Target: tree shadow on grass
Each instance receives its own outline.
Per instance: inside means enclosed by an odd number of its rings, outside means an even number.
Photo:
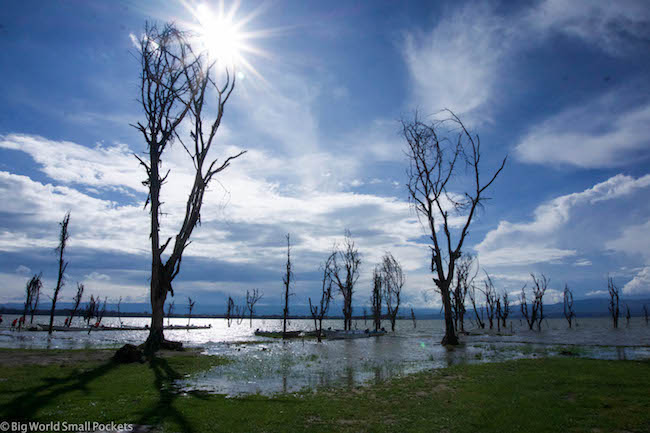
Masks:
[[[43,379],[43,384],[29,388],[24,390],[5,405],[0,408],[0,415],[3,419],[16,420],[24,420],[33,418],[36,413],[54,399],[59,398],[64,394],[76,391],[81,391],[87,394],[90,392],[87,387],[90,382],[106,374],[118,365],[110,361],[95,368],[81,373],[75,371],[63,378],[57,377],[48,377]]]

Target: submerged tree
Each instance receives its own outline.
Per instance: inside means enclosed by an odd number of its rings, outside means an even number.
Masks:
[[[352,299],[354,291],[354,287],[359,277],[360,255],[353,239],[350,231],[346,229],[343,246],[335,249],[336,253],[331,267],[333,280],[343,298],[344,330],[352,330],[352,314],[353,310],[352,303]]]
[[[468,292],[475,316],[476,321],[479,328],[484,329],[485,327],[485,323],[483,319],[482,310],[481,311],[481,315],[479,315],[479,310],[477,307],[476,298],[477,300],[476,293],[476,289],[474,285],[470,285]]]
[[[401,300],[401,292],[405,282],[405,277],[400,263],[393,256],[390,252],[387,252],[382,259],[381,273],[383,277],[384,295],[387,311],[391,325],[391,330],[395,332],[395,325]]]
[[[170,321],[175,305],[175,300],[168,304],[167,316],[168,320],[168,326],[170,326]]]
[[[569,328],[572,328],[572,322],[575,317],[575,313],[573,307],[573,303],[574,303],[572,291],[566,283],[565,286],[563,299],[564,303],[564,314],[565,318],[568,322]]]
[[[259,289],[253,289],[252,294],[248,289],[246,295],[246,305],[248,312],[249,310],[250,327],[252,327],[252,320],[254,313],[255,304],[262,298],[263,294],[260,294]]]
[[[27,283],[25,289],[26,293],[26,297],[22,319],[19,328],[25,320],[28,313],[31,313],[30,324],[33,323],[33,317],[37,307],[40,295],[40,291],[42,287],[42,274],[39,273],[34,275]]]
[[[121,313],[120,309],[122,300],[122,296],[121,295],[118,301],[117,307],[118,321],[119,325],[122,326]]]
[[[452,290],[452,313],[454,321],[454,325],[456,330],[461,333],[465,333],[464,322],[464,317],[466,312],[465,301],[476,274],[471,272],[475,261],[474,257],[468,254],[463,254],[459,260],[457,266],[455,284]]]
[[[647,304],[643,304],[643,305],[644,316],[645,320],[647,326],[649,323],[649,314]]]
[[[534,274],[530,274],[533,280],[533,286],[532,288],[534,297],[533,306],[537,320],[538,331],[541,331],[542,322],[544,318],[543,303],[543,298],[548,286],[549,281],[543,273],[540,277],[536,277]]]
[[[527,323],[530,330],[532,330],[537,320],[537,310],[534,301],[532,305],[531,311],[529,311],[525,290],[526,286],[525,284],[522,288],[520,296],[520,308],[522,317],[524,317]]]
[[[489,329],[493,329],[495,315],[498,322],[500,319],[499,317],[500,311],[497,314],[497,301],[500,305],[499,299],[490,276],[486,273],[486,280],[484,280],[484,288],[483,292],[486,302],[485,306],[486,310],[486,314],[489,322]]]
[[[415,314],[413,308],[411,308],[411,316],[414,329],[416,328],[417,324]]]
[[[83,284],[79,283],[77,283],[77,292],[73,299],[74,303],[70,316],[67,323],[67,326],[70,327],[79,307],[82,299],[85,288]],[[119,308],[118,306],[118,310],[119,312]],[[121,297],[120,300],[121,302]]]
[[[435,284],[442,298],[445,320],[445,333],[441,344],[455,345],[459,343],[452,315],[451,287],[455,274],[457,262],[460,257],[469,228],[477,209],[486,198],[484,194],[505,166],[505,158],[498,169],[484,181],[481,181],[481,144],[478,135],[471,135],[461,121],[453,112],[446,110],[449,117],[445,120],[426,123],[416,113],[413,120],[402,120],[402,132],[407,144],[407,155],[409,159],[408,182],[409,199],[420,219],[425,224],[431,243],[431,270]],[[462,193],[456,193],[454,182],[462,183],[464,173],[471,181],[471,185]],[[444,137],[439,134],[448,126],[455,128],[454,137]],[[454,236],[451,218],[462,221],[454,241]]]
[[[378,266],[376,266],[373,271],[372,282],[373,280],[373,285],[371,295],[371,308],[373,319],[373,324],[376,332],[381,329],[381,320],[383,300],[383,292],[382,287],[384,282],[382,273]]]
[[[287,338],[286,337],[287,327],[287,319],[289,312],[289,298],[291,294],[290,289],[293,275],[291,259],[291,253],[290,234],[287,234],[286,238],[287,240],[287,253],[286,272],[283,278],[284,288],[285,286],[284,297],[283,322],[283,339]]]
[[[90,321],[98,315],[99,311],[98,300],[100,299],[95,299],[94,295],[91,295],[89,302],[88,302],[84,311],[83,317],[89,327]]]
[[[610,296],[608,309],[611,315],[613,322],[613,327],[618,329],[618,322],[620,314],[619,302],[620,298],[620,292],[618,287],[614,283],[612,278],[608,276],[608,291]]]
[[[214,177],[229,166],[232,161],[246,152],[242,151],[221,161],[208,159],[208,155],[222,121],[225,105],[235,87],[235,76],[227,67],[223,74],[217,74],[217,65],[204,54],[197,54],[191,49],[185,34],[169,23],[160,30],[155,26],[147,26],[139,44],[139,55],[141,63],[140,100],[145,116],[145,122],[134,125],[142,134],[147,144],[148,156],[145,160],[136,156],[148,175],[144,183],[149,189],[146,204],[150,206],[151,226],[150,234],[152,257],[150,292],[152,311],[150,331],[144,348],[149,354],[163,347],[178,348],[182,344],[165,341],[163,333],[164,306],[168,293],[173,294],[172,282],[179,273],[183,254],[190,242],[191,233],[200,222],[201,209],[206,190]],[[178,139],[192,161],[195,171],[194,181],[188,196],[182,225],[175,237],[171,252],[165,261],[163,254],[173,238],[171,236],[164,243],[160,241],[161,190],[169,174],[160,172],[165,152],[174,139]],[[187,144],[181,139],[178,128],[187,115],[191,130]],[[215,110],[204,110],[210,105],[209,100],[215,104]]]
[[[194,309],[195,303],[189,296],[188,298],[188,322],[187,326],[189,327],[190,325],[191,317],[193,309]]]
[[[631,316],[631,314],[630,309],[628,304],[627,303],[625,304],[626,310],[626,327],[629,327]]]
[[[501,315],[502,325],[505,329],[507,325],[506,321],[510,313],[510,305],[509,296],[507,292],[504,292],[502,296],[501,309]]]
[[[229,295],[228,299],[227,308],[226,314],[227,326],[230,327],[234,316],[235,318],[236,316],[236,309],[235,304],[233,299]]]
[[[68,264],[64,259],[64,252],[68,239],[68,227],[70,216],[70,212],[68,212],[60,224],[59,244],[56,250],[58,257],[58,271],[57,282],[52,299],[52,305],[50,313],[50,319],[48,331],[48,334],[52,335],[53,328],[54,316],[56,304],[60,291],[65,284],[65,274]]]
[[[332,297],[333,274],[332,269],[335,259],[336,252],[332,252],[322,267],[323,271],[320,304],[318,305],[312,304],[311,296],[309,299],[309,304],[310,312],[314,321],[315,330],[318,342],[322,342],[322,322],[329,308]]]

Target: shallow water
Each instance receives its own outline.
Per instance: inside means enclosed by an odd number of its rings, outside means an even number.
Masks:
[[[639,318],[633,318],[629,326],[614,330],[607,318],[580,319],[577,327],[569,329],[565,321],[558,319],[546,320],[541,332],[530,331],[515,319],[500,335],[493,331],[483,331],[478,335],[463,336],[461,347],[447,349],[439,345],[443,335],[443,322],[439,320],[418,320],[415,330],[410,320],[398,321],[396,332],[385,336],[351,340],[325,341],[319,344],[314,340],[290,340],[286,342],[255,336],[254,329],[281,330],[281,320],[254,319],[252,325],[247,320],[227,326],[225,319],[192,319],[192,325],[212,325],[211,329],[184,331],[165,331],[167,339],[183,341],[186,346],[201,348],[207,354],[227,356],[235,361],[178,383],[181,390],[197,390],[230,395],[257,393],[266,394],[333,387],[353,387],[419,371],[461,363],[490,362],[561,354],[602,359],[650,359],[650,328]],[[93,331],[90,335],[86,332],[56,332],[49,339],[46,332],[17,332],[2,328],[0,332],[0,347],[27,348],[66,348],[118,347],[126,343],[140,344],[147,337],[147,331]],[[310,330],[314,326],[311,320],[291,320],[289,330]],[[123,318],[123,324],[142,327],[150,321],[146,318]],[[324,321],[324,327],[339,328],[342,321]],[[118,325],[118,318],[107,318],[102,322],[107,325]],[[171,319],[170,324],[187,325],[187,319]],[[360,321],[355,324],[358,329],[364,329],[371,324]],[[10,316],[5,316],[4,326],[14,319]],[[34,321],[44,323],[45,316]],[[62,323],[64,318],[57,318],[57,322]]]

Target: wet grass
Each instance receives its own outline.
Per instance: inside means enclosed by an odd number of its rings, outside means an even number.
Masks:
[[[175,391],[173,381],[229,361],[224,358],[196,355],[166,356],[145,364],[117,365],[110,362],[88,362],[66,365],[37,365],[5,367],[0,370],[0,419],[82,422],[86,421],[135,423],[153,425],[164,431],[205,432],[216,431],[360,432],[429,431],[468,432],[482,431],[515,432],[650,431],[650,362],[591,360],[567,357],[521,360],[496,363],[461,365],[439,370],[423,372],[366,387],[321,390],[273,397],[251,396],[243,398],[229,398],[197,392],[182,394]]]

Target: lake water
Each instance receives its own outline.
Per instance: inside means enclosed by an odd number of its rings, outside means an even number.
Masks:
[[[450,349],[439,346],[444,330],[442,320],[418,320],[416,329],[410,320],[398,321],[396,332],[377,338],[317,342],[313,340],[295,340],[283,341],[254,336],[254,329],[281,330],[282,320],[254,319],[251,327],[248,320],[228,326],[224,319],[192,319],[192,325],[212,325],[211,329],[164,331],[167,339],[183,341],[186,346],[200,348],[204,353],[227,356],[235,361],[178,383],[181,390],[199,390],[230,395],[257,393],[268,394],[335,387],[350,387],[433,368],[439,368],[459,363],[489,362],[560,354],[601,359],[650,359],[650,329],[641,318],[634,317],[628,327],[623,319],[620,329],[612,329],[611,321],[606,318],[579,319],[577,327],[569,329],[565,320],[546,319],[541,332],[530,331],[517,320],[508,323],[507,330],[500,334],[488,331],[462,337],[463,345]],[[0,347],[19,348],[53,348],[66,349],[119,347],[126,343],[140,344],[147,337],[147,331],[112,331],[82,332],[55,332],[51,338],[44,332],[16,332],[0,327]],[[289,330],[312,330],[312,320],[290,320]],[[131,326],[143,326],[149,323],[148,318],[123,318],[122,323]],[[324,321],[324,327],[341,328],[340,321]],[[104,318],[104,325],[118,325],[118,318]],[[359,329],[365,329],[372,324],[361,320],[354,324]],[[170,324],[187,325],[187,319],[171,319]],[[16,316],[4,316],[4,326]],[[45,323],[45,317],[37,317],[34,322]],[[63,318],[57,318],[56,323],[62,323]]]

